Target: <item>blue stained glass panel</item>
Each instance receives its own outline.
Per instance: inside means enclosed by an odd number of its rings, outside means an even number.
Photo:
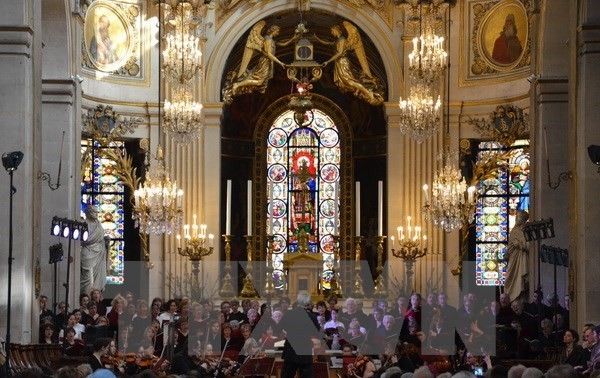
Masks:
[[[503,285],[506,278],[506,263],[504,256],[509,238],[509,233],[514,224],[514,221],[517,211],[529,211],[529,154],[527,150],[529,142],[525,140],[518,140],[509,149],[509,158],[505,167],[501,168],[493,178],[488,179],[481,183],[478,189],[479,198],[476,206],[475,227],[476,253],[476,284],[498,286]],[[504,149],[496,142],[479,142],[478,147],[478,158],[484,158],[485,154]]]
[[[124,209],[125,193],[125,187],[121,180],[116,176],[116,162],[107,158],[102,154],[102,150],[106,148],[117,149],[124,154],[124,142],[113,142],[110,147],[102,147],[99,143],[88,140],[82,140],[81,147],[82,154],[91,153],[92,161],[91,167],[83,167],[83,179],[81,185],[81,216],[84,217],[85,208],[90,205],[96,205],[99,209],[98,218],[102,225],[106,235],[110,237],[108,256],[109,260],[107,272],[107,284],[122,284],[124,280],[124,221],[125,213]]]

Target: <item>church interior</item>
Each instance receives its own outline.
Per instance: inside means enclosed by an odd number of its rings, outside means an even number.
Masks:
[[[600,290],[596,280],[600,269],[600,126],[600,45],[600,8],[591,0],[3,0],[0,4],[0,111],[4,118],[0,146],[5,173],[0,173],[0,283],[0,337],[5,343],[0,356],[12,373],[37,365],[21,357],[20,346],[43,343],[49,321],[54,345],[68,339],[71,313],[80,312],[72,330],[76,340],[100,317],[116,310],[106,320],[119,349],[124,328],[143,340],[146,327],[135,327],[135,319],[159,319],[153,338],[165,328],[164,345],[185,336],[180,323],[191,329],[188,354],[206,353],[212,320],[222,318],[214,351],[223,358],[231,332],[241,336],[240,325],[250,324],[258,342],[267,328],[283,341],[280,323],[269,316],[301,305],[304,292],[310,294],[310,314],[320,318],[327,358],[344,352],[338,338],[349,341],[352,319],[359,306],[358,352],[384,345],[390,338],[453,357],[458,345],[481,361],[492,355],[494,365],[503,361],[551,361],[544,368],[564,362],[565,330],[576,330],[590,352],[586,374],[600,368],[600,347],[593,350],[594,325],[600,324]],[[464,340],[446,348],[437,321],[445,316]],[[249,312],[269,321],[257,331]],[[164,357],[163,338],[148,354]],[[430,358],[418,363],[440,368],[444,363]],[[371,376],[367,360],[356,376]],[[82,338],[89,355],[97,344]],[[240,336],[239,349],[254,358]],[[85,297],[98,307],[91,317]]]

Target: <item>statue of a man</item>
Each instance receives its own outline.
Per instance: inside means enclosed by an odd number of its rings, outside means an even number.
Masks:
[[[511,299],[516,299],[520,296],[522,292],[527,290],[526,284],[528,281],[528,243],[526,242],[522,227],[527,221],[529,217],[528,213],[524,211],[519,211],[516,216],[515,225],[509,234],[509,241],[505,255],[505,258],[508,264],[504,292],[508,294]]]
[[[91,205],[86,208],[86,220],[89,235],[87,241],[81,241],[81,262],[80,293],[90,293],[91,289],[94,288],[102,291],[106,285],[107,269],[108,253],[105,233],[101,223],[98,219],[98,210],[97,206]]]

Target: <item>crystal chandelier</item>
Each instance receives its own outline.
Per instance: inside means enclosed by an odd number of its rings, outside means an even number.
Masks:
[[[190,90],[184,86],[174,89],[173,101],[165,101],[164,110],[164,125],[169,131],[171,137],[178,143],[185,145],[196,139],[200,136],[201,131],[204,124],[203,119],[202,104],[194,101]]]
[[[409,56],[409,72],[412,77],[427,83],[431,83],[443,75],[446,67],[448,55],[444,49],[444,37],[435,34],[434,26],[428,23],[425,28],[425,33],[413,39],[413,49]]]
[[[162,146],[157,148],[156,162],[150,169],[146,176],[144,184],[134,191],[135,203],[136,205],[133,212],[136,227],[139,227],[140,232],[148,234],[152,232],[158,235],[164,233],[171,234],[173,230],[178,230],[181,225],[183,219],[182,202],[183,190],[177,188],[176,182],[171,182],[168,169],[165,168]]]
[[[447,163],[441,170],[437,172],[432,184],[431,193],[431,199],[429,198],[428,185],[423,185],[423,190],[425,194],[425,204],[423,208],[423,212],[426,220],[432,220],[435,226],[443,229],[448,232],[461,227],[465,223],[469,223],[473,221],[474,215],[474,202],[475,186],[467,187],[465,179],[457,168]]]
[[[408,56],[408,67],[411,76],[419,81],[427,83],[431,83],[443,75],[448,59],[448,54],[444,49],[444,37],[436,34],[436,28],[441,18],[443,18],[439,15],[440,1],[433,1],[427,13],[424,17],[424,22],[419,28],[421,36],[413,38],[413,50]]]
[[[439,95],[435,102],[427,85],[421,83],[412,87],[410,95],[407,100],[400,99],[399,103],[400,109],[400,132],[408,136],[417,142],[421,143],[432,135],[438,129],[441,113],[441,100]]]
[[[199,47],[199,38],[191,34],[187,31],[177,29],[174,33],[170,33],[166,38],[167,45],[163,52],[164,63],[162,67],[166,76],[181,83],[184,83],[194,78],[201,68],[201,61],[202,53]]]

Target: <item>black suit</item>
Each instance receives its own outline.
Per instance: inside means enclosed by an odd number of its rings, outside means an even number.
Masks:
[[[95,371],[99,369],[103,369],[105,368],[103,364],[93,355],[90,355],[88,361],[92,369],[92,371]]]
[[[281,374],[281,378],[293,378],[298,369],[300,372],[300,377],[310,377],[314,376],[314,370],[312,352],[312,337],[320,338],[319,331],[319,327],[316,314],[308,311],[301,307],[298,307],[286,312],[280,323],[283,330],[287,331],[287,335],[282,355],[284,362],[283,368]]]

